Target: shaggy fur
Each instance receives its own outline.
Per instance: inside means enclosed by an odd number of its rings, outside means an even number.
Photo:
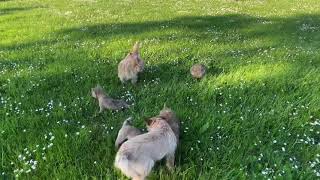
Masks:
[[[173,131],[176,137],[177,141],[177,145],[179,144],[180,128],[180,122],[175,113],[172,109],[168,108],[165,104],[164,107],[160,112],[158,116],[165,120],[169,125]],[[169,169],[173,169],[174,167],[175,157],[175,153],[173,153],[169,156],[168,155],[166,161],[166,165]]]
[[[136,42],[131,52],[119,63],[118,68],[118,76],[121,82],[124,83],[127,81],[131,80],[132,84],[134,84],[137,82],[138,78],[138,73],[140,73],[144,70],[144,66],[145,64],[143,60],[140,56],[139,51],[139,42]]]
[[[173,110],[169,108],[164,105],[163,109],[160,112],[158,116],[162,118],[168,122],[166,123],[168,123],[175,134],[178,141],[179,141],[180,131],[180,122],[176,115],[176,114]]]
[[[199,78],[197,79],[203,78],[206,73],[206,67],[204,65],[200,64],[196,64],[192,66],[190,70],[191,75],[195,78]]]
[[[125,101],[121,100],[117,100],[110,97],[105,94],[107,93],[105,93],[100,85],[95,86],[97,87],[91,89],[92,97],[98,99],[100,109],[99,113],[100,113],[105,109],[116,110],[125,109],[123,108],[128,108],[129,106]]]
[[[151,171],[156,161],[158,161],[165,157],[172,156],[176,150],[177,144],[177,140],[175,135],[168,123],[163,119],[159,117],[155,117],[147,120],[147,127],[149,132],[137,136],[130,139],[121,145],[115,159],[115,166],[123,172],[126,176],[131,178],[134,180],[144,180],[148,175]]]
[[[122,126],[118,133],[118,134],[117,138],[115,142],[115,146],[117,149],[126,141],[138,135],[142,134],[141,130],[138,129],[133,126],[132,126],[131,122],[132,120],[132,116],[124,121]]]

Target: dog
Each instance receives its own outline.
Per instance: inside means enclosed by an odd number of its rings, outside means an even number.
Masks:
[[[160,112],[158,116],[167,121],[167,123],[168,123],[175,134],[178,141],[179,141],[180,131],[180,122],[176,115],[176,113],[171,109],[166,106],[166,104],[164,104],[164,106],[162,110]]]
[[[100,85],[95,86],[97,87],[91,89],[92,97],[98,99],[100,109],[99,113],[106,109],[115,110],[119,110],[127,108],[129,108],[129,106],[125,101],[121,100],[114,99],[106,95],[106,93],[105,93]]]
[[[121,82],[124,83],[127,81],[131,80],[131,83],[134,84],[137,82],[138,78],[138,73],[139,73],[143,72],[145,64],[143,60],[140,56],[139,51],[139,42],[136,42],[131,52],[119,63],[118,68],[118,76]]]
[[[117,150],[125,141],[126,141],[138,135],[142,134],[141,130],[138,129],[133,126],[132,125],[132,116],[124,121],[122,126],[118,133],[116,141],[115,142],[115,146]]]
[[[180,132],[180,122],[176,115],[176,113],[171,109],[166,106],[166,104],[164,104],[164,106],[162,110],[160,112],[158,116],[159,117],[165,120],[169,125],[173,131],[176,137],[177,141],[177,145],[179,144]],[[172,156],[168,156],[168,158],[166,162],[166,166],[170,169],[172,169],[174,166],[175,159],[175,155],[174,153],[170,155]]]
[[[191,75],[195,78],[200,79],[204,77],[206,73],[206,67],[204,65],[200,64],[196,64],[192,66],[190,70]]]
[[[122,173],[134,180],[144,180],[148,176],[152,169],[156,161],[158,161],[166,157],[166,159],[170,158],[175,152],[177,145],[177,139],[173,131],[169,125],[166,120],[165,120],[160,117],[154,117],[146,120],[148,132],[134,137],[123,143],[120,147],[116,155],[114,166],[122,171]]]

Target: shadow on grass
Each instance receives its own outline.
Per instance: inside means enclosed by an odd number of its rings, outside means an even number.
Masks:
[[[1,8],[0,11],[0,16],[5,15],[11,14],[22,11],[27,11],[37,8],[35,7],[22,7],[24,8],[20,7],[13,7],[11,8]]]
[[[132,23],[115,23],[91,25],[60,30],[56,32],[55,39],[49,40],[43,40],[11,45],[0,45],[0,50],[9,51],[31,49],[44,46],[49,48],[56,44],[68,42],[77,43],[93,39],[105,40],[109,43],[116,41],[123,41],[123,47],[126,47],[128,43],[127,39],[154,40],[165,42],[176,43],[175,47],[168,49],[168,53],[180,54],[181,58],[187,59],[193,58],[190,54],[199,54],[203,56],[213,57],[220,60],[224,58],[236,58],[240,56],[243,58],[249,58],[259,54],[263,50],[271,47],[276,48],[285,46],[288,48],[299,47],[315,49],[320,48],[320,46],[317,42],[320,40],[319,29],[316,25],[320,23],[320,15],[299,15],[290,17],[282,18],[277,17],[271,18],[256,17],[243,15],[232,14],[221,16],[195,16],[179,17],[172,20],[160,21],[152,21]],[[228,45],[230,52],[224,52],[214,51],[206,52],[201,52],[203,46],[211,46],[216,49]],[[20,10],[26,10],[29,8],[6,9],[4,12],[12,12]],[[196,52],[183,52],[184,47],[181,47],[180,42],[185,46]],[[153,57],[146,57],[150,59],[157,58],[165,58],[158,54],[154,54]],[[150,45],[160,49],[156,44],[150,43]],[[72,46],[65,47],[73,51],[74,46]],[[235,48],[232,48],[233,45],[239,45]],[[251,47],[250,43],[255,45]]]
[[[253,39],[262,39],[269,38],[279,43],[283,40],[285,40],[294,44],[301,42],[301,37],[309,37],[305,41],[311,40],[315,41],[320,39],[319,33],[319,28],[316,28],[320,21],[320,15],[299,15],[286,18],[266,18],[232,14],[231,15],[219,16],[193,16],[181,17],[165,21],[149,21],[141,23],[117,23],[92,25],[61,30],[58,34],[68,34],[74,39],[81,39],[101,37],[109,39],[119,36],[132,37],[142,34],[146,37],[150,37],[162,39],[167,39],[171,34],[163,36],[164,35],[155,35],[150,32],[165,32],[169,30],[179,30],[172,39],[179,40],[185,38],[190,39],[194,38],[199,41],[228,43],[233,42],[244,42]],[[222,38],[215,39],[219,34]],[[237,33],[240,36],[232,36]]]

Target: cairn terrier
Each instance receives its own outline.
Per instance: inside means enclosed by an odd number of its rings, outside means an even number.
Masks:
[[[100,85],[95,86],[97,87],[91,89],[92,97],[98,99],[100,109],[99,113],[101,113],[104,109],[117,110],[123,109],[125,108],[129,108],[129,106],[125,101],[121,100],[117,100],[110,97],[106,95],[106,94]]]
[[[139,135],[132,138],[122,144],[119,149],[116,156],[114,165],[124,173],[128,177],[132,178],[134,180],[144,180],[148,175],[151,171],[156,161],[158,161],[166,157],[170,157],[175,152],[177,145],[177,140],[175,135],[167,121],[159,117],[154,117],[146,120],[148,132],[144,134]]]
[[[117,149],[126,141],[138,135],[142,134],[141,130],[137,129],[136,127],[132,126],[132,117],[130,117],[124,121],[122,126],[118,133],[118,134],[117,138],[115,142],[115,146]]]
[[[192,66],[190,70],[191,75],[195,78],[199,79],[203,78],[206,73],[206,67],[204,65],[200,64],[196,64]]]
[[[164,106],[162,110],[160,112],[158,116],[159,117],[160,117],[166,121],[168,123],[175,135],[177,140],[177,145],[179,144],[180,128],[180,122],[176,115],[176,114],[173,110],[169,108],[164,104]],[[173,153],[169,156],[167,157],[166,166],[170,169],[172,169],[174,166],[175,158],[175,154]]]
[[[131,52],[119,63],[118,68],[118,76],[121,82],[124,83],[129,80],[131,80],[131,83],[134,84],[137,82],[138,78],[138,73],[140,73],[144,70],[144,66],[145,64],[143,60],[140,56],[139,51],[139,42],[136,42]]]

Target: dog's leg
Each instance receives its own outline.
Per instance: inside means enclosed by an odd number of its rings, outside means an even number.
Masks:
[[[131,83],[134,84],[137,82],[138,78],[139,77],[135,76],[131,79]]]
[[[166,165],[169,170],[173,170],[174,166],[175,156],[174,152],[169,154],[166,156]]]
[[[124,78],[120,78],[121,84],[125,84],[125,79]]]
[[[98,106],[100,107],[99,113],[102,113],[104,109],[102,105]]]

